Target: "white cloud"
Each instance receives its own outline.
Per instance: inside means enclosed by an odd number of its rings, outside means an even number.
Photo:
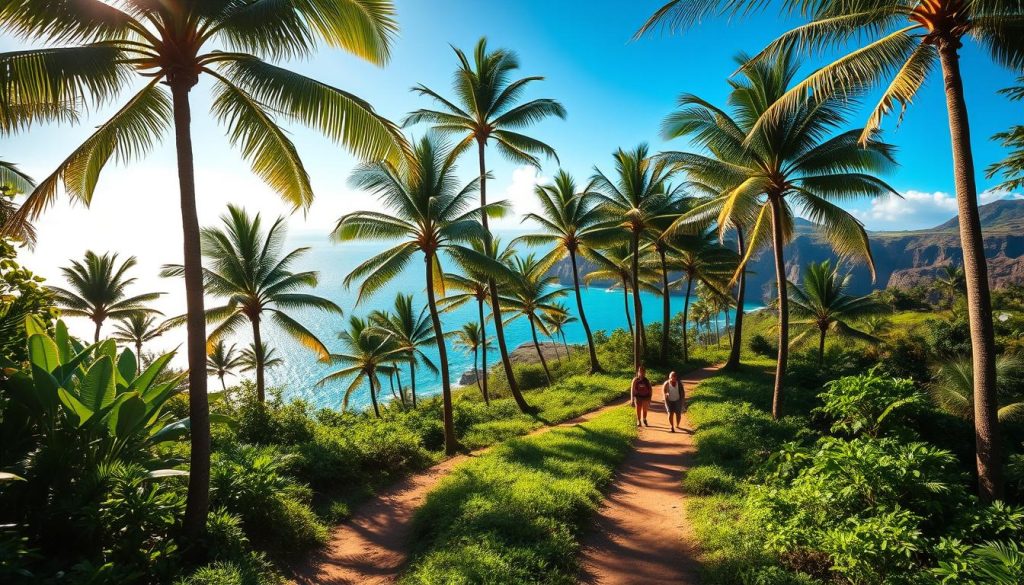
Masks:
[[[511,182],[502,193],[502,198],[512,204],[512,213],[507,217],[497,222],[495,226],[510,229],[524,227],[520,222],[523,215],[529,213],[538,213],[542,211],[541,207],[534,193],[536,186],[550,183],[550,178],[543,176],[537,168],[525,165],[514,169],[511,175]]]
[[[908,230],[932,227],[950,219],[957,214],[957,204],[955,195],[939,191],[930,193],[912,190],[901,193],[902,197],[874,198],[870,203],[870,208],[851,211],[854,215],[864,222],[868,229],[881,230]],[[1024,199],[1024,195],[996,190],[990,190],[979,194],[979,203],[984,204],[1003,199]]]

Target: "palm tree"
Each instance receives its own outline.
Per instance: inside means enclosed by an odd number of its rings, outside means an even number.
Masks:
[[[737,260],[734,254],[716,241],[713,232],[705,232],[694,235],[679,235],[674,238],[675,257],[671,267],[683,274],[677,283],[686,282],[684,295],[683,324],[683,362],[688,361],[688,338],[686,328],[689,304],[694,285],[702,283],[716,291],[725,290],[730,276],[735,272]]]
[[[220,340],[210,348],[207,360],[207,374],[217,376],[221,382],[222,390],[226,391],[225,377],[228,375],[233,375],[233,370],[241,368],[243,359],[235,350],[236,346],[233,344],[228,346],[224,340]]]
[[[542,314],[542,318],[547,329],[549,337],[554,341],[556,337],[561,338],[566,354],[567,359],[569,356],[570,350],[566,340],[565,329],[566,326],[577,321],[577,318],[571,315],[567,306],[563,303],[553,303],[554,311]]]
[[[871,296],[854,297],[847,294],[851,275],[840,275],[838,266],[834,266],[827,260],[822,262],[808,264],[804,270],[800,284],[788,283],[793,315],[803,320],[795,321],[793,325],[807,325],[807,330],[793,338],[791,345],[795,345],[815,332],[819,334],[818,353],[819,368],[823,363],[826,335],[830,330],[839,335],[859,339],[873,343],[878,342],[877,338],[852,326],[850,322],[880,312],[881,308]]]
[[[61,271],[68,283],[70,289],[48,286],[64,315],[86,317],[94,322],[94,342],[99,342],[102,325],[107,318],[122,319],[136,313],[151,314],[157,312],[145,306],[164,293],[148,293],[128,297],[125,290],[137,280],[133,277],[126,277],[127,272],[137,265],[137,259],[133,256],[118,264],[118,254],[113,252],[99,255],[90,250],[86,252],[83,261],[72,260],[70,266],[62,267]]]
[[[942,268],[936,277],[934,283],[937,288],[941,290],[944,297],[948,300],[951,307],[956,303],[957,297],[965,292],[966,286],[965,274],[963,268],[955,265],[949,265]]]
[[[242,208],[230,204],[227,213],[222,215],[222,228],[204,228],[200,233],[202,253],[208,264],[202,269],[205,289],[208,295],[227,299],[226,304],[205,310],[207,322],[218,324],[209,334],[208,344],[212,344],[233,334],[246,323],[251,327],[254,345],[262,345],[262,325],[264,317],[322,359],[330,353],[327,347],[310,331],[289,315],[289,311],[315,309],[328,313],[341,314],[343,310],[327,298],[300,291],[318,286],[318,274],[313,271],[293,272],[292,267],[310,248],[304,247],[284,253],[282,249],[287,234],[284,217],[278,217],[265,232],[260,214],[251,216]],[[257,361],[255,371],[258,401],[265,402],[265,383],[264,368]],[[185,268],[179,265],[166,265],[161,274],[166,277],[183,276]],[[177,324],[184,322],[187,315],[171,320]]]
[[[282,2],[243,2],[179,0],[129,2],[26,0],[6,5],[0,16],[0,28],[28,40],[71,45],[0,54],[6,75],[4,93],[25,97],[15,104],[26,124],[68,117],[60,115],[66,104],[107,106],[137,79],[143,87],[119,107],[34,190],[7,227],[36,218],[58,195],[61,183],[69,197],[89,205],[101,171],[110,160],[129,161],[146,153],[174,129],[184,244],[191,433],[189,488],[182,534],[183,541],[192,542],[204,530],[209,502],[209,413],[205,370],[206,339],[202,268],[191,128],[190,93],[202,77],[212,81],[212,115],[226,125],[228,136],[261,178],[295,208],[308,208],[314,198],[310,181],[294,145],[278,123],[279,117],[317,129],[364,159],[398,161],[408,149],[399,129],[379,115],[361,98],[268,62],[312,55],[322,41],[378,65],[386,64],[397,28],[391,0],[365,0]]]
[[[1004,160],[991,164],[986,170],[986,177],[990,179],[1001,173],[1005,181],[998,187],[1008,191],[1024,188],[1024,125],[1015,125],[1006,131],[995,134],[992,140],[997,140],[1005,148],[1011,149],[1010,153]],[[1024,76],[1018,78],[1018,86],[1004,89],[999,91],[1015,101],[1024,100]]]
[[[403,124],[429,123],[439,132],[460,137],[451,155],[457,157],[476,143],[479,172],[480,208],[487,208],[487,183],[486,146],[493,141],[501,155],[514,162],[540,167],[539,155],[557,159],[554,149],[538,140],[517,132],[550,116],[565,119],[565,108],[556,100],[544,98],[518,103],[523,91],[533,83],[544,77],[534,76],[513,80],[509,79],[519,68],[519,60],[515,52],[504,49],[488,51],[486,38],[481,38],[475,48],[472,62],[461,49],[453,48],[459,62],[452,87],[458,98],[455,102],[447,100],[438,93],[422,85],[412,88],[416,92],[432,99],[440,106],[441,110],[421,109],[408,115]],[[506,343],[497,287],[490,281],[491,304],[496,337],[510,391],[523,413],[530,409],[518,388]],[[484,231],[485,247],[489,247],[490,233],[487,215],[483,214],[479,218]]]
[[[154,311],[150,313],[134,312],[118,319],[115,327],[113,338],[120,342],[133,344],[136,350],[138,374],[142,372],[142,352],[143,344],[149,342],[165,333],[167,329],[166,324],[156,325],[157,318],[155,314],[161,313]]]
[[[675,194],[669,189],[669,183],[676,171],[673,165],[661,159],[651,157],[647,144],[642,144],[630,151],[618,150],[613,154],[616,170],[615,178],[611,179],[597,168],[592,179],[593,187],[604,204],[603,208],[608,213],[624,219],[617,223],[617,228],[629,234],[632,258],[631,273],[631,287],[634,292],[634,313],[638,330],[643,331],[644,324],[640,295],[635,293],[640,289],[640,243],[651,229],[657,219],[666,213]],[[634,336],[634,368],[642,365],[645,352],[645,341],[642,335]]]
[[[793,205],[797,205],[817,227],[841,257],[863,257],[875,274],[866,231],[857,219],[834,203],[858,197],[883,197],[896,192],[874,174],[893,166],[892,146],[878,141],[861,142],[862,129],[849,131],[827,138],[832,129],[843,123],[849,102],[836,96],[811,98],[798,104],[797,110],[766,125],[758,121],[786,93],[798,69],[798,64],[787,51],[774,60],[757,60],[742,69],[742,78],[729,81],[733,88],[729,100],[736,114],[732,117],[699,97],[684,95],[679,100],[684,109],[677,113],[671,135],[686,136],[711,155],[681,152],[666,153],[665,157],[702,184],[727,186],[719,200],[718,230],[722,235],[733,224],[751,225],[746,255],[741,259],[740,268],[770,239],[773,246],[778,297],[779,345],[772,405],[773,418],[781,416],[785,372],[789,348],[789,311],[784,250],[793,235]],[[748,63],[742,54],[736,61]]]
[[[402,360],[409,364],[411,398],[414,409],[417,405],[416,384],[416,368],[418,363],[424,365],[430,372],[437,373],[437,367],[423,350],[425,346],[436,343],[435,334],[429,316],[424,309],[417,313],[413,308],[413,295],[398,293],[395,298],[393,311],[372,311],[368,318],[374,333],[391,339],[402,352]]]
[[[597,266],[583,277],[584,284],[588,285],[594,282],[612,282],[621,287],[623,292],[624,313],[630,335],[635,335],[636,333],[630,314],[630,294],[632,290],[631,248],[629,242],[620,242],[613,245],[604,246],[600,249],[588,249],[585,253],[585,258]],[[650,262],[643,262],[641,266],[641,290],[655,293],[659,292],[653,274],[649,269]]]
[[[977,467],[981,498],[988,500],[1000,498],[1002,487],[997,425],[995,342],[988,273],[979,213],[972,145],[959,56],[965,37],[974,38],[996,62],[1018,72],[1024,67],[1024,46],[1020,28],[1024,4],[1014,1],[897,0],[890,2],[855,0],[840,2],[817,0],[786,4],[788,10],[797,10],[811,21],[784,34],[762,51],[759,60],[795,48],[814,54],[848,44],[849,39],[866,40],[866,44],[816,70],[807,79],[791,88],[772,110],[763,112],[757,125],[788,115],[783,113],[805,101],[811,87],[817,100],[849,95],[880,85],[886,85],[861,134],[861,142],[867,143],[884,118],[899,106],[900,117],[938,64],[941,68],[951,142],[961,244],[963,250],[972,346]],[[724,12],[742,13],[768,5],[760,0],[722,0],[715,2],[672,0],[653,16],[641,32],[659,23],[686,28],[707,15]]]
[[[866,333],[874,337],[878,338],[888,333],[892,327],[892,322],[884,317],[877,315],[871,315],[863,319],[861,329]]]
[[[928,389],[934,401],[942,410],[966,420],[972,420],[975,412],[973,406],[973,372],[970,359],[959,358],[943,364],[939,367]],[[996,359],[999,400],[997,414],[997,421],[1002,424],[1024,420],[1024,398],[1019,391],[1024,373],[1024,363],[1017,355],[1005,354]]]
[[[394,370],[390,363],[404,351],[392,339],[371,326],[367,320],[353,315],[349,321],[349,328],[338,335],[346,353],[332,353],[329,358],[329,362],[345,366],[340,369],[327,375],[316,384],[319,388],[336,381],[352,379],[343,396],[342,411],[346,410],[352,393],[362,385],[365,380],[368,384],[370,396],[375,416],[381,418],[377,397],[380,390],[379,374],[389,374]]]
[[[271,347],[264,342],[258,345],[252,343],[241,350],[239,360],[240,371],[247,373],[250,372],[256,372],[261,369],[266,370],[281,366],[285,363],[282,358],[277,357],[275,348]]]
[[[14,197],[31,191],[36,187],[33,179],[22,171],[14,164],[0,159],[0,226],[5,225],[17,212],[19,207],[14,201]],[[4,234],[11,239],[20,240],[30,247],[34,247],[36,240],[36,232],[34,227],[29,221],[18,223],[17,229]]]
[[[480,348],[490,343],[490,339],[484,339],[483,331],[480,327],[479,323],[471,322],[463,325],[462,329],[458,330],[456,336],[455,345],[462,347],[473,356],[473,369],[476,383],[481,392],[486,405],[490,405],[488,393],[485,388],[481,383],[482,376],[478,360]]]
[[[423,255],[428,309],[433,327],[440,361],[446,453],[453,454],[458,448],[454,430],[447,349],[439,316],[436,294],[445,290],[440,252],[485,260],[484,256],[462,245],[475,239],[485,239],[479,220],[481,213],[500,217],[506,209],[503,203],[491,204],[484,208],[473,208],[470,197],[479,185],[477,179],[459,188],[451,148],[428,134],[415,147],[414,158],[400,167],[388,162],[363,165],[353,173],[352,184],[378,195],[387,209],[386,213],[363,211],[347,214],[339,220],[332,235],[337,241],[366,240],[402,241],[398,244],[360,264],[345,279],[346,286],[360,282],[358,302],[375,292],[399,275],[419,252]]]
[[[580,288],[580,280],[577,258],[578,254],[585,253],[587,249],[605,243],[599,235],[607,232],[603,230],[609,219],[603,214],[589,185],[578,191],[572,176],[564,170],[559,170],[552,185],[538,185],[535,189],[535,194],[543,209],[542,214],[526,213],[522,221],[530,220],[538,224],[539,232],[516,238],[530,245],[555,246],[545,260],[552,264],[568,256],[572,267],[573,285],[580,322],[586,335],[590,357],[590,373],[598,373],[602,371],[598,360],[591,330],[585,314]]]
[[[520,317],[526,317],[530,326],[533,343],[545,373],[549,386],[553,380],[540,346],[537,334],[538,329],[546,335],[550,335],[543,317],[546,314],[561,312],[565,305],[557,305],[553,302],[566,294],[566,288],[554,288],[558,283],[557,277],[547,275],[547,265],[532,254],[524,257],[520,256],[514,257],[511,264],[512,274],[507,285],[507,291],[500,297],[504,306],[514,313],[508,322]]]
[[[661,284],[660,294],[662,298],[662,327],[659,354],[660,361],[667,360],[671,317],[671,299],[669,277],[670,265],[674,263],[673,241],[676,237],[676,231],[673,227],[676,221],[690,203],[682,197],[682,188],[678,186],[669,186],[665,188],[669,195],[664,201],[661,209],[651,210],[652,219],[645,237],[650,242],[646,245],[651,247],[657,260],[654,269],[660,274]]]

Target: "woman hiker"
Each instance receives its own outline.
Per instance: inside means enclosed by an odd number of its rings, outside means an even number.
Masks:
[[[641,365],[637,370],[636,376],[632,380],[630,393],[631,397],[631,404],[636,408],[637,426],[644,425],[648,425],[647,420],[647,415],[653,392],[651,383],[645,374],[645,368]]]
[[[685,392],[683,384],[678,378],[677,374],[673,371],[663,385],[664,402],[670,425],[670,432],[675,432],[681,425],[681,416],[685,406]]]

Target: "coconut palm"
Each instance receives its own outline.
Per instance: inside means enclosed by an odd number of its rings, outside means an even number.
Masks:
[[[17,213],[19,207],[14,201],[14,197],[31,191],[36,187],[33,179],[22,171],[14,164],[0,159],[0,226],[6,225],[10,219]],[[36,232],[34,227],[28,220],[17,224],[17,229],[4,234],[9,238],[20,240],[30,247],[34,247],[36,240]]]
[[[566,340],[565,327],[570,324],[578,321],[578,319],[570,314],[567,306],[563,303],[554,303],[553,307],[557,310],[542,314],[542,318],[547,329],[549,337],[554,341],[558,338],[560,338],[566,353],[566,357],[569,357],[570,350]]]
[[[413,308],[413,295],[397,293],[392,311],[374,311],[368,316],[371,328],[376,334],[390,338],[402,351],[402,361],[409,364],[411,398],[413,407],[417,407],[416,382],[417,364],[422,364],[428,371],[436,373],[438,368],[422,349],[436,343],[435,335],[429,315],[423,310],[416,312]],[[396,367],[395,374],[399,373]]]
[[[113,252],[100,255],[90,250],[86,252],[83,261],[72,260],[70,266],[62,267],[61,271],[70,288],[47,286],[54,295],[54,300],[64,315],[86,317],[94,322],[94,341],[99,342],[102,325],[109,318],[117,319],[126,318],[135,313],[150,314],[157,312],[145,305],[159,298],[164,293],[149,293],[127,297],[126,289],[137,280],[133,277],[127,277],[127,272],[137,265],[137,260],[133,255],[119,264],[118,254]]]
[[[1004,180],[1000,188],[1009,191],[1024,188],[1024,125],[1015,125],[1006,131],[995,134],[992,139],[997,141],[1005,148],[1010,149],[1010,153],[1004,160],[991,164],[986,171],[986,177],[990,179],[1001,174]],[[1012,100],[1017,101],[1024,100],[1024,75],[1017,80],[1020,85],[999,91],[1008,96]]]
[[[167,330],[166,323],[157,324],[157,310],[150,313],[134,312],[118,319],[114,331],[113,338],[118,341],[134,345],[138,358],[137,363],[138,373],[141,373],[142,363],[142,353],[143,345],[164,334]]]
[[[665,157],[702,184],[726,187],[718,204],[718,229],[721,235],[733,224],[750,225],[747,250],[739,265],[742,269],[753,254],[770,240],[774,253],[778,297],[779,345],[772,405],[773,418],[781,416],[785,372],[789,353],[789,316],[784,249],[793,236],[793,205],[808,217],[840,256],[863,258],[875,274],[868,239],[862,223],[835,203],[859,197],[884,197],[896,192],[874,174],[887,170],[894,164],[891,145],[876,141],[860,142],[862,130],[856,129],[828,137],[846,118],[849,101],[834,96],[800,102],[796,110],[770,124],[759,123],[764,113],[788,91],[799,65],[788,52],[773,60],[757,60],[743,69],[740,78],[730,80],[733,89],[729,99],[735,113],[731,116],[699,97],[685,95],[679,100],[683,108],[674,119],[670,135],[687,137],[711,155],[682,152],[666,153]],[[736,59],[741,64],[749,61],[742,55]]]
[[[955,304],[957,298],[965,292],[966,286],[965,274],[963,268],[955,265],[951,265],[942,267],[935,279],[934,284],[942,293],[951,307]]]
[[[277,356],[276,349],[270,346],[264,342],[258,345],[252,343],[241,350],[239,361],[240,371],[247,373],[259,371],[259,369],[268,370],[278,367],[284,364],[283,359]]]
[[[349,327],[338,335],[342,343],[344,353],[332,353],[328,359],[329,363],[342,365],[342,368],[327,375],[317,383],[317,387],[344,380],[351,380],[343,395],[342,410],[346,410],[352,393],[366,382],[375,416],[381,418],[377,397],[381,388],[379,374],[389,375],[393,370],[391,364],[403,351],[390,336],[383,335],[381,331],[371,326],[367,320],[354,315],[349,318]]]
[[[537,333],[538,328],[544,335],[550,335],[543,317],[547,314],[562,312],[564,305],[556,305],[555,301],[565,295],[567,291],[563,288],[552,288],[558,285],[557,277],[547,275],[547,266],[533,254],[525,256],[517,256],[512,259],[511,266],[512,274],[503,293],[501,298],[503,306],[512,312],[509,322],[523,316],[529,323],[534,346],[546,375],[549,386],[553,380],[540,346]]]
[[[660,274],[661,284],[660,294],[662,298],[662,327],[659,354],[659,360],[667,360],[671,317],[671,295],[669,289],[669,273],[673,250],[673,242],[677,233],[673,226],[681,214],[688,208],[690,203],[682,197],[683,190],[677,186],[670,186],[665,189],[669,195],[664,201],[662,208],[650,210],[652,217],[645,238],[649,247],[653,250],[656,264],[652,267]]]
[[[631,316],[630,305],[630,295],[632,291],[632,251],[628,241],[624,241],[611,245],[605,246],[600,249],[586,249],[584,257],[596,267],[583,276],[584,284],[589,285],[595,282],[613,282],[623,290],[624,313],[630,335],[636,334]],[[642,262],[641,267],[641,290],[655,293],[659,291],[654,273],[650,269],[650,262]]]
[[[224,340],[220,340],[210,348],[207,360],[207,374],[218,377],[222,386],[222,390],[226,391],[225,377],[229,375],[234,375],[234,370],[239,369],[243,366],[243,357],[236,352],[236,346],[233,344],[229,346]]]
[[[592,334],[583,306],[578,265],[578,255],[590,248],[606,243],[607,230],[603,229],[609,220],[601,209],[588,184],[578,191],[575,181],[568,172],[560,169],[551,185],[538,185],[534,192],[543,209],[540,214],[526,213],[522,221],[530,220],[537,224],[537,232],[516,239],[530,245],[555,246],[545,259],[552,264],[568,256],[572,269],[573,285],[580,322],[586,335],[590,357],[590,373],[597,373],[601,371]]]
[[[455,345],[463,348],[473,356],[473,370],[476,383],[484,399],[486,405],[490,404],[488,394],[481,382],[483,376],[479,367],[479,352],[482,347],[490,344],[490,339],[484,339],[484,334],[479,323],[471,322],[463,325],[461,329],[456,332]]]
[[[283,217],[278,217],[265,231],[260,213],[252,216],[240,207],[229,205],[220,228],[203,228],[200,235],[202,252],[207,264],[202,269],[206,295],[226,299],[226,304],[205,310],[207,322],[217,324],[209,334],[208,345],[235,334],[246,323],[251,327],[254,345],[262,345],[262,322],[265,318],[323,360],[330,352],[317,336],[289,315],[291,311],[315,309],[326,313],[341,314],[342,309],[329,299],[301,291],[318,286],[318,273],[313,271],[292,272],[292,266],[310,249],[304,246],[285,253],[282,249],[286,236],[286,225]],[[258,361],[254,368],[258,401],[265,401],[265,370]],[[166,265],[160,274],[166,277],[176,277],[186,274],[182,265]],[[184,323],[188,315],[171,320],[176,324]]]
[[[471,196],[478,186],[478,179],[459,188],[451,147],[429,134],[416,143],[413,159],[400,166],[385,162],[363,165],[352,174],[352,184],[378,196],[386,208],[386,212],[361,211],[342,216],[332,234],[337,241],[366,240],[401,240],[398,244],[360,264],[345,277],[346,287],[359,282],[358,303],[401,274],[418,253],[423,256],[428,307],[438,350],[441,379],[446,453],[453,454],[458,448],[454,428],[447,348],[438,312],[437,292],[445,292],[440,252],[487,261],[483,255],[465,246],[466,242],[486,238],[478,219],[482,213],[500,217],[507,210],[503,203],[492,203],[483,208],[473,207]],[[495,270],[504,273],[504,269],[496,265]]]
[[[986,259],[979,212],[972,146],[959,54],[966,38],[972,38],[998,63],[1018,73],[1024,66],[1024,45],[1020,22],[1024,17],[1024,3],[1013,0],[895,0],[887,3],[870,0],[833,1],[818,0],[786,3],[786,8],[808,17],[809,22],[781,35],[755,58],[763,60],[795,48],[816,55],[856,40],[852,51],[821,67],[790,89],[775,106],[759,115],[758,126],[789,116],[792,109],[802,107],[812,87],[815,99],[845,98],[882,85],[883,93],[871,112],[859,139],[867,144],[884,117],[898,108],[901,116],[938,64],[942,75],[951,142],[961,244],[963,252],[972,345],[976,444],[980,495],[987,500],[999,498],[1002,488],[996,414],[995,339]],[[760,0],[723,0],[715,1],[673,0],[660,9],[645,26],[646,30],[660,23],[675,28],[688,27],[711,14],[748,12],[768,5]]]
[[[870,315],[862,320],[860,328],[866,333],[874,337],[879,338],[888,333],[892,328],[892,322],[888,319],[880,315]]]
[[[689,306],[694,286],[701,284],[716,291],[725,291],[730,277],[736,270],[737,259],[736,255],[716,241],[714,233],[708,231],[693,235],[680,234],[673,238],[674,250],[674,258],[671,267],[681,273],[681,277],[675,284],[681,286],[685,281],[683,317],[683,362],[688,361],[688,338],[686,327]]]
[[[602,208],[608,213],[623,220],[617,223],[617,228],[626,232],[630,239],[631,261],[631,288],[634,292],[640,290],[640,254],[641,242],[653,227],[657,219],[666,213],[675,194],[670,188],[670,182],[676,171],[673,165],[659,158],[651,157],[647,144],[642,144],[630,151],[619,149],[613,154],[616,172],[612,179],[596,168],[592,181],[593,188],[603,202]],[[645,349],[644,335],[634,336],[634,368],[642,365]],[[638,330],[643,331],[644,325],[641,301],[638,294],[633,295],[634,314]]]
[[[472,61],[461,49],[453,48],[460,63],[454,77],[453,88],[458,100],[451,101],[423,85],[414,86],[414,91],[435,101],[441,109],[421,109],[407,115],[404,124],[430,123],[437,131],[459,137],[459,142],[451,153],[454,158],[475,145],[478,159],[480,208],[487,207],[487,178],[486,151],[488,143],[493,143],[501,155],[514,162],[540,167],[539,155],[558,159],[554,149],[542,142],[518,131],[550,117],[565,118],[566,112],[560,103],[552,99],[542,98],[519,103],[523,91],[532,83],[543,80],[543,76],[533,76],[512,80],[511,76],[519,69],[519,61],[515,52],[505,49],[488,51],[486,38],[481,38],[476,45]],[[496,338],[510,390],[520,409],[526,412],[529,408],[518,389],[505,339],[497,287],[491,282],[490,291]],[[487,215],[480,216],[486,243],[491,237]]]
[[[849,274],[841,275],[838,267],[827,261],[808,264],[804,270],[800,284],[788,283],[793,315],[798,318],[793,324],[807,326],[806,330],[792,339],[791,345],[795,345],[817,332],[819,337],[818,350],[819,367],[823,364],[826,336],[829,331],[839,335],[875,343],[879,340],[872,335],[853,326],[853,321],[879,313],[882,309],[871,296],[854,297],[847,294],[851,278]]]
[[[970,359],[958,358],[940,366],[928,388],[933,400],[942,410],[966,420],[972,420],[975,412],[973,405],[973,369]],[[997,413],[997,421],[1002,424],[1024,420],[1024,398],[1019,390],[1024,379],[1024,363],[1017,355],[1005,354],[996,359],[999,402]]]
[[[308,208],[313,198],[312,186],[294,145],[278,122],[285,119],[319,130],[363,159],[397,161],[408,149],[398,128],[375,113],[369,104],[352,94],[275,65],[271,62],[311,56],[322,43],[342,49],[380,66],[387,62],[397,29],[391,0],[321,0],[264,2],[216,0],[186,0],[105,2],[100,0],[23,0],[5,4],[0,14],[0,29],[26,40],[67,45],[0,54],[5,73],[3,93],[22,97],[14,103],[21,126],[56,119],[67,103],[106,109],[129,87],[138,89],[32,192],[8,226],[36,218],[64,190],[72,199],[89,205],[101,171],[110,160],[131,161],[148,152],[173,129],[176,148],[184,244],[192,460],[189,471],[189,490],[182,535],[186,542],[194,540],[205,527],[209,498],[209,413],[207,397],[205,317],[191,126],[190,92],[204,77],[213,91],[211,114],[226,126],[228,138],[269,186],[296,208]],[[2,111],[0,122],[13,117]]]

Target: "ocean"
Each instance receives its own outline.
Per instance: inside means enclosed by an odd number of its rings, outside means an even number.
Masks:
[[[424,267],[422,261],[415,261],[386,287],[357,304],[358,286],[346,290],[343,280],[357,264],[389,247],[385,243],[367,242],[331,243],[324,235],[296,234],[289,237],[286,250],[306,245],[311,250],[295,265],[294,270],[317,270],[320,278],[315,293],[330,299],[344,309],[344,317],[317,311],[296,311],[289,314],[312,331],[334,352],[343,350],[337,335],[346,327],[350,315],[367,316],[371,311],[391,309],[397,292],[414,295],[414,306],[426,306]],[[316,383],[338,367],[320,362],[310,351],[265,321],[265,339],[284,363],[267,371],[268,386],[281,389],[284,400],[304,399],[316,407],[340,409],[347,382],[338,382],[317,388]],[[592,331],[603,330],[607,332],[626,327],[621,289],[608,290],[597,286],[581,289],[584,306]],[[455,347],[449,338],[448,349],[451,382],[456,385],[464,372],[472,370],[472,354]],[[476,304],[468,304],[451,312],[440,314],[445,331],[458,329],[465,323],[478,320]],[[529,326],[524,317],[505,326],[506,340],[510,351],[531,339]],[[440,376],[417,367],[417,396],[429,396],[440,392]],[[641,293],[645,319],[649,323],[661,316],[661,297],[650,293]],[[362,409],[370,404],[368,385],[364,385],[350,397],[349,409]],[[568,343],[585,343],[586,337],[579,321],[568,325],[565,332]],[[575,300],[570,287],[562,300],[575,317],[577,312]],[[682,294],[672,296],[673,314],[682,310]],[[489,366],[498,362],[499,355],[496,347],[488,352]],[[381,400],[390,400],[389,384],[384,378]],[[436,346],[424,351],[437,363]],[[240,346],[249,344],[251,336],[235,340]],[[518,234],[498,233],[504,242]],[[402,382],[408,386],[408,373],[403,369]],[[445,271],[455,271],[455,265],[446,265]],[[493,338],[494,330],[490,325],[487,334]]]

